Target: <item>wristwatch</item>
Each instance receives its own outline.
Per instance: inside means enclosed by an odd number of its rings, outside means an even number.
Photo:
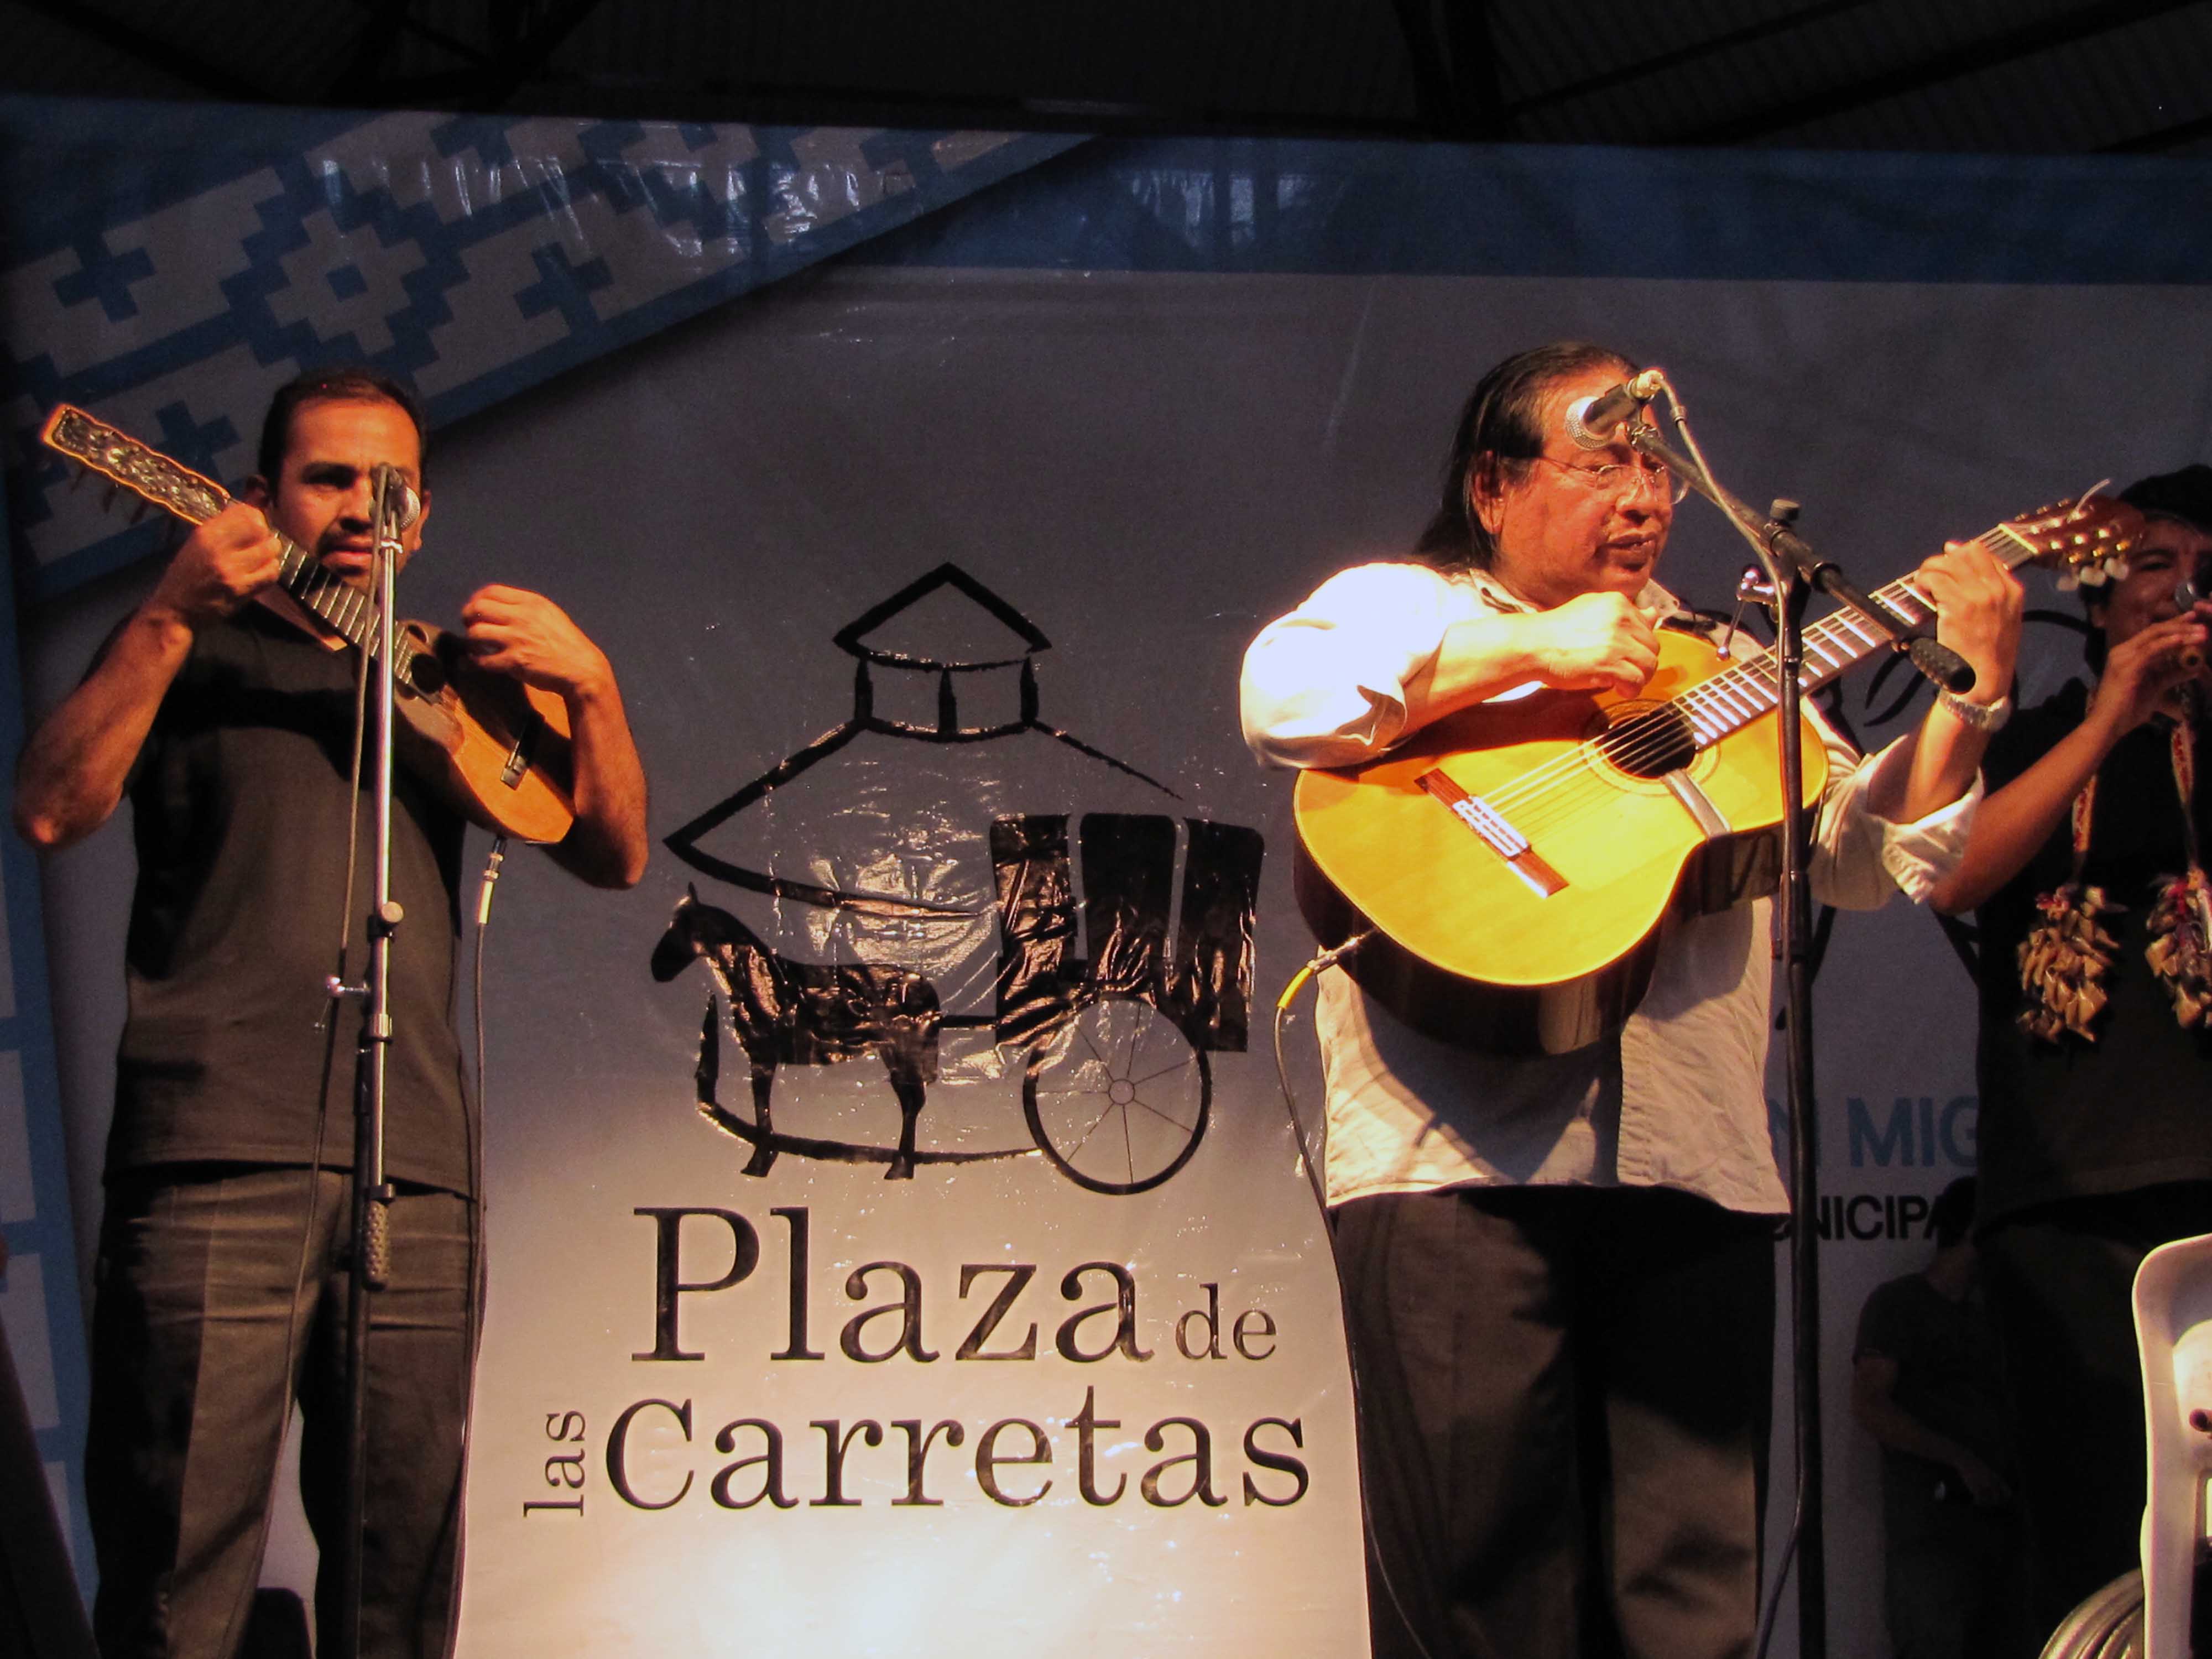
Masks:
[[[2004,726],[2013,710],[2012,701],[2008,694],[1992,703],[1982,704],[1972,702],[1948,690],[1939,691],[1937,702],[1962,724],[1972,730],[1985,733],[1991,733]]]

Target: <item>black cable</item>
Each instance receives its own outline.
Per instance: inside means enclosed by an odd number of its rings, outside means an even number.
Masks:
[[[1279,1083],[1298,1151],[1301,1165],[1325,1228],[1328,1224],[1328,1206],[1321,1167],[1313,1155],[1288,1076],[1284,1051],[1284,1029],[1292,1001],[1307,978],[1314,976],[1327,964],[1331,953],[1323,951],[1304,966],[1278,1000],[1273,1024],[1273,1052]]]
[[[459,1588],[462,1578],[465,1546],[465,1516],[460,1512],[472,1437],[473,1401],[483,1317],[486,1214],[482,1127],[488,1099],[483,983],[486,937],[495,885],[505,855],[507,836],[496,833],[481,881],[471,957],[471,1003],[476,1079],[475,1110],[463,1099],[470,1185],[468,1270],[465,1324],[465,1362],[462,1407],[453,1580],[455,1601],[447,1618],[444,1653],[450,1659],[458,1639]]]
[[[1774,1577],[1763,1607],[1754,1650],[1754,1659],[1766,1659],[1783,1592],[1796,1559],[1804,1518],[1803,1498],[1804,1479],[1804,1435],[1802,1425],[1794,1425],[1793,1432],[1795,1492],[1790,1528],[1777,1560]]]
[[[1402,1628],[1423,1659],[1435,1659],[1415,1622],[1407,1612],[1376,1535],[1371,1511],[1364,1490],[1364,1461],[1358,1448],[1362,1394],[1357,1346],[1353,1340],[1349,1295],[1342,1265],[1332,1244],[1328,1247],[1339,1300],[1340,1325],[1345,1333],[1347,1367],[1355,1433],[1355,1474],[1360,1486],[1358,1495],[1363,1531],[1370,1559]],[[1340,945],[1318,954],[1298,970],[1277,1000],[1273,1024],[1273,1050],[1279,1086],[1303,1166],[1322,1221],[1325,1239],[1332,1233],[1321,1164],[1314,1158],[1289,1079],[1284,1053],[1284,1027],[1297,994],[1323,969],[1342,961],[1373,936],[1364,931]]]

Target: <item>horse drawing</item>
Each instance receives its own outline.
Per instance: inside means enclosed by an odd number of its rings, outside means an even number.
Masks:
[[[735,915],[700,901],[693,890],[680,902],[650,961],[655,981],[670,981],[694,959],[704,961],[724,994],[731,1030],[751,1065],[754,1122],[734,1119],[710,1099],[711,1049],[702,1059],[702,1110],[723,1128],[750,1142],[755,1149],[744,1173],[764,1176],[776,1156],[770,1103],[774,1075],[779,1065],[823,1065],[872,1054],[883,1061],[902,1115],[898,1145],[890,1158],[887,1179],[908,1179],[914,1174],[915,1128],[928,1085],[936,1080],[941,1013],[936,989],[922,974],[893,965],[811,963],[785,957],[770,949]]]

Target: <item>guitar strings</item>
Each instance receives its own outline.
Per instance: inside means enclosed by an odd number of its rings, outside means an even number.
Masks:
[[[1656,763],[1688,739],[1696,752],[1777,711],[1777,688],[1746,664],[1722,671],[1665,702],[1572,748],[1481,799],[1494,810],[1519,809],[1514,827],[1523,835],[1582,809],[1589,796],[1612,799],[1618,789],[1607,768],[1635,775],[1639,766]],[[1885,642],[1879,633],[1869,634],[1854,611],[1838,610],[1806,631],[1806,653],[1817,673],[1807,690],[1827,683]],[[1905,577],[1880,590],[1876,597],[1916,624],[1935,613],[1928,597]],[[2035,546],[2004,525],[1972,542],[1998,557],[1989,538],[2002,533],[2032,555]],[[1607,739],[1648,720],[1650,732],[1607,744]],[[1721,720],[1721,728],[1707,735],[1698,729],[1699,718]],[[1818,661],[1838,641],[1844,646],[1839,661]]]
[[[1705,744],[1773,712],[1779,702],[1767,671],[1771,657],[1763,651],[1757,663],[1735,665],[1712,676],[1650,712],[1656,714],[1671,708],[1693,722],[1699,717],[1720,719],[1725,728],[1708,737],[1699,734]],[[1839,611],[1807,630],[1807,653],[1815,674],[1811,688],[1843,672],[1881,644],[1880,635],[1868,634],[1850,611]],[[1656,758],[1680,741],[1679,727],[1663,720],[1645,742],[1634,741],[1605,749],[1606,733],[1585,744],[1626,770]],[[1925,599],[1901,580],[1879,596],[1893,605],[1909,599],[1925,605]],[[1527,775],[1498,792],[1505,799],[1516,799],[1526,785],[1545,781],[1540,772]]]
[[[362,626],[374,605],[369,594],[345,582],[343,579],[321,566],[307,567],[307,553],[288,538],[283,538],[283,557],[288,562],[296,557],[307,570],[295,595],[355,646],[374,658],[377,644],[373,631]],[[395,672],[404,676],[420,651],[405,634],[394,633]]]
[[[1480,799],[1503,815],[1509,805],[1519,808],[1515,829],[1523,835],[1582,809],[1584,797],[1613,799],[1618,792],[1606,766],[1633,775],[1638,766],[1656,761],[1683,742],[1685,724],[1698,751],[1777,711],[1778,698],[1771,682],[1746,665],[1724,670],[1650,710],[1576,746]],[[1836,664],[1814,663],[1823,672],[1808,689],[1827,684],[1886,641],[1879,633],[1869,635],[1854,611],[1838,610],[1806,631],[1807,656],[1825,655],[1830,644],[1849,636],[1857,643]],[[2005,561],[2008,568],[2041,552],[2033,542],[2007,523],[1972,539],[1971,544]],[[1875,597],[1917,624],[1935,615],[1933,602],[1906,577],[1880,590]],[[1638,724],[1640,719],[1653,719],[1650,733],[1606,746],[1606,738]],[[1698,734],[1696,719],[1717,714],[1729,723],[1708,738]],[[2008,559],[1990,544],[2001,536],[2021,550]],[[1753,704],[1748,715],[1730,699]],[[1668,710],[1680,714],[1680,722],[1664,719]]]
[[[1486,799],[1502,813],[1510,809],[1522,834],[1557,823],[1562,816],[1581,810],[1591,799],[1617,799],[1620,774],[1655,781],[1669,752],[1687,744],[1694,754],[1777,712],[1778,699],[1772,684],[1749,668],[1725,671],[1669,702],[1638,715],[1510,782]],[[1818,689],[1856,659],[1847,657],[1840,666],[1815,662],[1807,689]],[[1820,644],[1848,630],[1838,629]]]
[[[220,485],[99,422],[83,410],[62,404],[50,416],[40,440],[57,453],[192,526],[204,525],[235,501]],[[293,595],[336,629],[350,643],[374,658],[377,643],[373,632],[362,626],[371,599],[319,564],[297,543],[279,534],[281,562],[289,571],[296,564],[299,572],[282,578],[288,588],[301,584]],[[394,673],[406,676],[422,650],[409,635],[396,631],[393,637]],[[159,489],[131,459],[141,457],[168,489]],[[342,589],[334,605],[328,598],[332,588]],[[210,500],[222,505],[208,508]]]
[[[1775,711],[1775,689],[1749,664],[1723,670],[1674,697],[1594,738],[1583,740],[1561,756],[1509,782],[1482,799],[1495,810],[1535,801],[1540,794],[1558,798],[1557,784],[1579,773],[1593,787],[1612,793],[1607,779],[1593,762],[1632,775],[1639,765],[1656,761],[1683,742],[1685,723],[1699,750]],[[1833,667],[1816,664],[1832,677],[1880,642],[1863,635],[1847,611],[1838,611],[1807,631],[1807,655],[1826,654],[1827,646],[1848,635],[1859,635],[1862,648]],[[1899,580],[1878,596],[1893,604],[1907,598],[1926,603],[1907,583]],[[1651,731],[1607,744],[1606,739],[1648,719],[1653,720]],[[1698,720],[1722,725],[1708,737],[1698,731]],[[1670,711],[1681,716],[1680,722],[1665,718]]]
[[[1774,711],[1778,702],[1766,678],[1743,666],[1718,672],[1650,712],[1673,708],[1693,722],[1698,715],[1717,714],[1730,724],[1699,744],[1705,747]],[[1680,727],[1662,720],[1655,725],[1648,741],[1632,740],[1605,748],[1606,732],[1484,798],[1492,806],[1527,798],[1528,792],[1550,781],[1550,775],[1587,767],[1589,750],[1626,770],[1656,759],[1680,742]],[[1844,656],[1833,664],[1814,662],[1825,677],[1813,681],[1812,690],[1845,671],[1885,642],[1881,634],[1868,634],[1856,613],[1846,609],[1833,613],[1807,630],[1807,653],[1814,658],[1828,653],[1829,645],[1848,635]],[[1971,542],[2013,567],[2041,553],[2035,544],[2007,523]],[[1876,596],[1917,624],[1936,615],[1932,601],[1906,576],[1881,589]],[[2001,535],[2020,550],[2008,559],[1989,544]],[[1613,732],[1637,723],[1633,716]],[[1739,704],[1751,704],[1749,714]]]

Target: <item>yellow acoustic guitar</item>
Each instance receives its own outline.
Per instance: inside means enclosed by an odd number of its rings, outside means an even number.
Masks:
[[[1298,903],[1324,945],[1376,930],[1344,963],[1361,987],[1416,1030],[1460,1045],[1508,1054],[1567,1053],[1615,1030],[1644,994],[1660,925],[1672,908],[1711,911],[1773,884],[1780,852],[1771,831],[1781,821],[1777,691],[1771,660],[1731,661],[1705,637],[1662,629],[1658,672],[1637,696],[1538,690],[1475,706],[1432,722],[1378,759],[1354,768],[1302,772],[1295,789]],[[1977,542],[2011,568],[2032,561],[2082,567],[2125,551],[2142,520],[2125,503],[2093,494],[1996,526]],[[1802,685],[1810,692],[1887,647],[1886,638],[1848,609],[1807,627]],[[1826,755],[1808,720],[1804,744],[1806,802],[1815,802],[1826,781]],[[1932,616],[1932,606],[1906,580],[1876,596],[1915,623]]]
[[[416,621],[395,627],[395,739],[410,769],[444,791],[456,807],[480,823],[529,842],[557,842],[574,823],[569,725],[565,704],[557,696],[477,665],[454,636]],[[69,404],[53,410],[40,434],[49,448],[147,502],[197,526],[230,506],[230,496],[215,483]],[[376,647],[374,605],[367,594],[325,569],[312,555],[280,534],[281,587],[335,635],[373,655]]]

